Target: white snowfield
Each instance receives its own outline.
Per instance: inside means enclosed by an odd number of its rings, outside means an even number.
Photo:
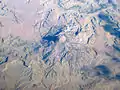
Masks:
[[[120,69],[119,71],[120,63],[120,5],[120,0],[0,0],[0,90],[120,90]]]

